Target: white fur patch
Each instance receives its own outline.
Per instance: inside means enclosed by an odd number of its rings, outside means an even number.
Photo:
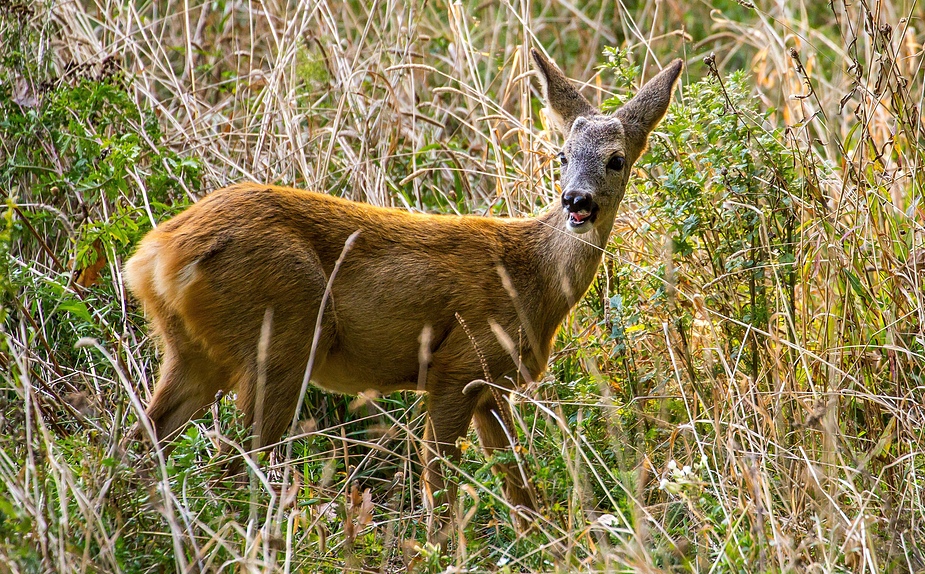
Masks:
[[[188,288],[190,284],[196,280],[199,274],[198,267],[199,260],[197,259],[186,265],[178,271],[175,279],[176,283],[175,285],[178,293],[178,295]]]
[[[179,269],[175,274],[171,275],[166,267],[167,265],[163,257],[155,256],[154,270],[153,277],[153,285],[158,296],[171,303],[175,304],[189,286],[198,276],[198,259],[191,262]]]

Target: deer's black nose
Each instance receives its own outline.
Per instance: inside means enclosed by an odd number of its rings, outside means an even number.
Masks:
[[[592,211],[593,201],[591,193],[582,190],[570,189],[563,192],[561,199],[563,207],[570,212]]]

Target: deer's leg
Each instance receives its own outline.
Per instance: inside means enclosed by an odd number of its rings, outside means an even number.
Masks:
[[[304,329],[306,321],[311,325],[315,324],[316,317],[307,317],[296,308],[281,307],[281,311],[264,320],[270,320],[268,331],[267,352],[264,378],[257,375],[260,370],[259,361],[254,357],[248,376],[241,381],[238,397],[238,406],[245,416],[245,424],[253,427],[254,449],[263,449],[275,445],[289,429],[295,414],[303,381],[310,357],[310,350],[315,334]],[[336,316],[332,302],[328,300],[328,305],[321,318],[320,328],[313,369],[323,364],[336,336]],[[304,307],[317,309],[320,305],[320,296],[317,301],[308,301]]]
[[[499,450],[510,450],[512,446],[512,439],[516,436],[514,429],[508,429],[506,421],[512,421],[510,406],[506,401],[500,404],[490,390],[483,390],[474,412],[474,422],[480,441],[485,452],[490,455]],[[499,463],[494,466],[495,472],[502,472],[505,476],[505,492],[509,502],[515,507],[520,506],[532,509],[536,508],[535,498],[532,487],[525,479],[520,467],[515,463]]]
[[[423,487],[426,505],[432,510],[429,520],[429,536],[432,541],[445,544],[453,525],[453,514],[456,495],[456,485],[445,480],[441,462],[445,460],[458,461],[460,453],[457,440],[466,435],[471,421],[474,404],[472,398],[464,395],[460,392],[447,389],[446,391],[432,391],[428,398],[428,418],[425,435]],[[448,515],[441,515],[434,511],[444,503],[448,503],[449,511]]]
[[[254,440],[252,447],[257,450],[268,448],[279,442],[284,433],[288,431],[295,413],[306,366],[306,362],[300,360],[290,364],[273,364],[267,369],[265,382],[262,386],[259,379],[254,375],[249,376],[242,382],[238,397],[238,407],[244,414],[244,425],[252,428]]]
[[[291,425],[314,337],[318,337],[315,367],[321,365],[336,337],[336,314],[333,294],[326,300],[324,310],[320,311],[328,281],[321,262],[312,247],[297,237],[290,237],[291,244],[281,248],[277,242],[260,245],[249,245],[244,238],[234,238],[240,242],[211,256],[201,267],[202,277],[194,286],[201,290],[194,293],[205,303],[197,309],[204,330],[241,365],[237,403],[247,427],[252,427],[255,449],[263,449],[278,442]],[[247,253],[248,274],[246,288],[241,288],[242,277],[236,274],[241,265],[238,258],[242,252]],[[321,312],[319,333],[314,333]]]
[[[214,362],[201,347],[179,332],[175,331],[164,334],[164,354],[160,369],[160,376],[151,402],[147,408],[146,412],[153,425],[158,442],[167,454],[171,450],[169,444],[187,422],[202,415],[205,410],[214,400],[218,391],[228,389],[232,382],[232,374],[229,369]]]

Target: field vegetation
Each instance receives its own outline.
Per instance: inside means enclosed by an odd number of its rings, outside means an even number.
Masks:
[[[916,0],[566,2],[231,1],[0,0],[0,572],[925,572],[925,198],[925,4]],[[454,474],[460,488],[457,531],[446,549],[427,545],[419,466],[425,399],[412,393],[360,398],[309,392],[300,432],[249,469],[246,484],[222,479],[228,455],[241,456],[246,433],[229,396],[188,429],[166,461],[126,438],[156,382],[158,354],[139,307],[126,293],[121,268],[144,233],[204,195],[231,182],[253,180],[310,188],[370,203],[431,212],[515,216],[535,214],[557,200],[555,155],[561,140],[546,124],[526,53],[530,46],[546,50],[593,102],[612,110],[673,57],[688,62],[675,102],[636,168],[597,280],[561,330],[546,378],[514,395],[520,463],[541,496],[543,508],[529,532],[517,534],[498,479],[472,432]]]

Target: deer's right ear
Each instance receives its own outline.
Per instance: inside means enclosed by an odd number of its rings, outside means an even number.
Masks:
[[[569,135],[574,120],[581,116],[593,116],[599,112],[571,85],[563,73],[543,55],[537,49],[531,49],[531,55],[541,81],[544,100],[547,106],[546,113],[550,120],[565,138]]]

